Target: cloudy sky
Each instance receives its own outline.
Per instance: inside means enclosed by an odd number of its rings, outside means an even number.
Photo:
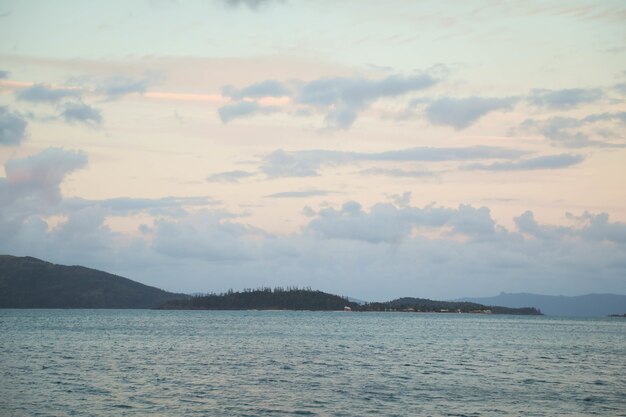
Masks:
[[[94,267],[173,291],[203,292],[261,286],[300,285],[369,300],[406,296],[441,298],[493,295],[501,291],[572,295],[594,292],[626,293],[626,6],[623,1],[348,1],[305,0],[123,1],[0,1],[0,253],[36,256],[53,262]]]

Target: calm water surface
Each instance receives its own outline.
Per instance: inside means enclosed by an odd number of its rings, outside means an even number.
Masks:
[[[391,313],[147,311],[117,310],[0,310],[0,414],[10,416],[82,416],[105,415],[221,416],[309,415],[314,416],[514,416],[626,416],[626,319],[565,319],[533,317]]]

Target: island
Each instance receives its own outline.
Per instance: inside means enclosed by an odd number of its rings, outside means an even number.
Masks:
[[[401,298],[386,302],[357,303],[345,297],[307,288],[299,288],[266,287],[257,289],[247,289],[237,292],[232,290],[219,294],[213,293],[178,299],[169,300],[160,305],[157,309],[170,310],[293,310],[326,311],[375,312],[454,313],[492,314],[535,315],[542,315],[541,311],[533,307],[511,308],[496,306],[486,306],[479,303],[438,301],[418,298]]]

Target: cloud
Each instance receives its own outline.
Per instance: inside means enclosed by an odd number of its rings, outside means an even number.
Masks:
[[[256,99],[266,97],[278,97],[291,96],[292,94],[291,90],[281,82],[274,80],[267,80],[262,82],[250,85],[240,89],[234,87],[229,85],[222,88],[222,95],[229,97],[236,100],[241,100],[245,98],[249,98]]]
[[[0,203],[6,204],[21,198],[27,198],[51,204],[58,204],[62,199],[60,186],[65,177],[71,173],[87,165],[87,155],[81,151],[72,151],[61,148],[48,148],[37,154],[23,158],[9,160],[4,164],[6,177],[0,179],[0,188],[6,200],[2,199]]]
[[[396,168],[390,169],[383,168],[377,167],[373,167],[359,172],[360,174],[365,175],[386,176],[390,177],[405,178],[422,178],[431,177],[435,176],[435,173],[425,170],[405,170]]]
[[[537,133],[542,135],[557,144],[572,148],[591,147],[589,146],[602,147],[624,147],[626,144],[593,139],[584,130],[598,123],[611,124],[626,124],[626,112],[618,112],[612,113],[606,112],[593,114],[581,118],[567,117],[555,117],[543,120],[533,119],[527,119],[520,125],[519,130],[526,132]],[[613,133],[609,130],[604,129],[601,134],[606,138],[616,138],[623,139],[622,133]]]
[[[477,208],[466,205],[461,205],[456,209],[428,206],[423,208],[407,207],[399,208],[391,204],[378,203],[372,206],[369,212],[364,211],[359,203],[351,201],[346,203],[338,210],[331,208],[324,209],[319,212],[317,217],[308,224],[306,231],[325,238],[340,239],[361,240],[372,243],[399,243],[403,240],[409,239],[416,228],[441,228],[449,225],[452,234],[464,234],[475,237],[495,233],[495,221],[491,218],[489,209],[485,207]]]
[[[609,215],[606,213],[593,214],[586,211],[580,216],[576,216],[568,213],[567,218],[573,222],[574,226],[561,226],[541,225],[535,220],[533,212],[529,210],[514,219],[516,225],[520,231],[536,238],[550,240],[557,240],[575,237],[588,241],[611,242],[622,244],[626,244],[626,224],[615,222],[613,223],[609,222]]]
[[[218,204],[220,202],[204,196],[192,197],[180,197],[170,196],[155,199],[122,197],[99,200],[90,200],[79,198],[64,198],[61,209],[72,211],[78,210],[90,207],[98,207],[114,213],[120,215],[142,212],[148,213],[154,215],[165,215],[179,217],[185,213],[184,208],[189,207],[204,207]]]
[[[116,100],[126,95],[134,93],[142,94],[146,92],[147,90],[155,81],[154,77],[147,77],[142,79],[138,79],[120,75],[107,78],[99,82],[99,90],[105,94],[106,94],[109,100]]]
[[[623,244],[626,244],[626,224],[617,222],[610,223],[609,219],[609,215],[606,213],[593,214],[586,211],[580,216],[575,216],[569,213],[568,218],[575,221],[579,225],[577,229],[579,235],[587,240],[615,242]]]
[[[0,146],[14,146],[19,145],[26,136],[27,122],[23,117],[16,113],[12,112],[6,107],[0,105]]]
[[[619,83],[614,86],[614,89],[619,93],[623,95],[626,95],[626,83]]]
[[[225,124],[235,119],[247,117],[259,114],[267,114],[275,112],[279,109],[272,106],[262,106],[255,102],[243,101],[230,105],[223,106],[218,109],[218,113],[221,121]]]
[[[557,293],[566,288],[569,294],[592,292],[625,292],[626,286],[623,277],[626,272],[626,224],[611,221],[606,213],[567,215],[567,225],[540,224],[529,211],[516,218],[517,230],[508,230],[494,221],[489,208],[461,204],[455,207],[410,206],[410,195],[399,196],[397,205],[379,203],[367,208],[353,200],[338,208],[308,209],[309,221],[301,230],[287,235],[274,235],[245,224],[234,214],[202,207],[204,197],[168,197],[161,199],[139,199],[125,198],[97,201],[63,198],[59,204],[46,204],[41,200],[39,188],[27,184],[42,184],[44,176],[20,175],[25,172],[48,171],[60,165],[65,168],[51,177],[55,186],[82,163],[78,153],[57,151],[19,160],[20,170],[7,170],[23,191],[19,199],[6,200],[8,176],[0,182],[0,234],[12,239],[0,239],[0,253],[37,256],[58,263],[86,265],[126,276],[144,283],[175,291],[202,292],[270,285],[301,285],[370,300],[378,300],[408,295],[435,298],[452,298],[470,295],[484,295],[495,291]],[[151,221],[143,220],[127,234],[113,231],[107,225],[107,218],[144,209],[150,211],[159,207],[168,209]],[[46,220],[49,215],[62,216],[65,220],[51,227]]]
[[[294,151],[276,150],[262,157],[260,171],[271,177],[305,177],[318,175],[318,170],[326,166],[335,166],[368,161],[377,162],[428,162],[461,161],[483,159],[517,158],[527,153],[519,150],[498,147],[482,146],[473,146],[458,148],[443,148],[421,147],[374,153],[316,150]]]
[[[325,196],[330,194],[332,192],[321,190],[308,190],[304,191],[292,191],[282,192],[271,194],[264,197],[268,198],[303,198],[319,196]]]
[[[295,104],[299,106],[295,113],[300,114],[309,114],[314,110],[325,114],[325,124],[327,129],[347,129],[351,127],[362,111],[366,109],[374,102],[380,99],[400,96],[415,91],[423,90],[436,84],[438,80],[427,74],[419,74],[406,77],[394,75],[381,79],[374,80],[357,77],[352,78],[346,77],[322,78],[310,81],[293,81],[289,83],[285,83],[275,80],[267,80],[238,89],[232,86],[223,86],[223,94],[236,100],[241,100],[245,98],[254,99],[265,97],[293,97]],[[218,112],[222,121],[230,120],[229,115],[231,111],[237,117],[260,113],[261,108],[256,102],[242,101],[234,104],[220,108]],[[279,111],[276,107],[264,113]]]
[[[248,178],[254,176],[255,174],[254,172],[250,172],[239,170],[235,170],[233,171],[229,171],[217,173],[210,175],[205,179],[209,182],[227,182],[233,183],[237,182],[242,179]]]
[[[204,210],[189,215],[177,221],[165,220],[158,221],[155,225],[156,232],[153,249],[160,254],[179,259],[184,258],[201,259],[212,262],[222,262],[245,261],[251,258],[251,251],[255,245],[254,241],[261,233],[256,229],[248,226],[230,222],[224,222],[222,217],[214,212]]]
[[[100,111],[90,106],[83,103],[66,103],[64,106],[61,114],[65,121],[71,123],[79,122],[80,123],[84,123],[90,125],[100,125],[102,121],[102,117]]]
[[[236,8],[242,5],[247,7],[252,10],[256,10],[263,6],[276,2],[280,2],[280,0],[220,0],[225,5],[234,8]]]
[[[347,129],[351,127],[360,112],[366,109],[372,103],[381,98],[396,97],[415,91],[424,90],[434,85],[439,81],[427,74],[420,74],[408,77],[392,75],[380,80],[372,80],[360,78],[352,78],[342,77],[317,79],[303,84],[297,93],[295,99],[297,103],[308,105],[326,112],[325,121],[328,128],[335,129]]]
[[[9,72],[4,70],[0,70],[0,79],[7,79],[10,73]]]
[[[565,168],[579,164],[586,159],[583,155],[561,154],[557,155],[549,155],[526,159],[518,161],[498,162],[490,164],[481,164],[479,163],[466,165],[462,168],[468,170],[505,171],[539,170],[540,169],[558,169]]]
[[[459,99],[444,97],[433,101],[425,108],[425,114],[428,121],[433,124],[450,126],[458,130],[465,129],[487,114],[494,111],[503,111],[510,110],[518,99],[511,97],[504,98],[472,97]]]
[[[82,94],[82,90],[77,88],[55,88],[41,84],[34,84],[36,85],[19,90],[16,94],[17,99],[23,101],[33,102],[56,103],[66,98],[79,98]]]
[[[596,101],[603,98],[604,94],[602,90],[598,88],[590,89],[575,88],[573,89],[552,90],[544,89],[537,89],[533,90],[527,99],[530,104],[534,106],[552,109],[558,109],[560,110],[573,108],[578,106]]]

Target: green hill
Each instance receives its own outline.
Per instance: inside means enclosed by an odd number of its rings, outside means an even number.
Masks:
[[[188,297],[186,295],[171,293],[118,276],[104,272],[79,266],[66,266],[54,264],[30,257],[18,257],[0,254],[0,308],[107,308],[114,309],[137,308],[153,308],[168,300]]]

